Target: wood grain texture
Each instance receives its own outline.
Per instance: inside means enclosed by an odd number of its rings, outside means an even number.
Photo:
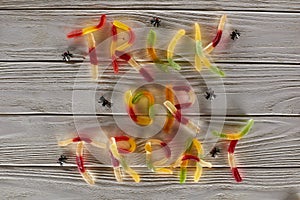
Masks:
[[[194,22],[200,22],[203,28],[204,37],[208,43],[214,37],[219,18],[221,14],[227,13],[228,17],[228,23],[220,47],[216,48],[212,56],[216,62],[251,62],[262,63],[266,62],[277,63],[299,63],[300,54],[299,25],[299,14],[296,13],[292,15],[283,13],[255,13],[247,12],[241,13],[229,12],[175,11],[158,11],[150,10],[146,12],[133,10],[119,11],[91,10],[56,10],[52,11],[44,10],[34,10],[29,13],[21,10],[17,12],[10,10],[1,11],[1,17],[0,21],[4,28],[0,29],[0,34],[6,40],[1,40],[0,57],[2,61],[22,60],[33,61],[61,60],[61,54],[67,49],[69,44],[71,50],[82,55],[82,52],[76,52],[76,46],[66,39],[66,34],[73,29],[86,26],[85,23],[96,23],[101,13],[108,13],[108,19],[131,20],[138,22],[141,26],[150,27],[149,19],[153,16],[160,16],[163,20],[161,28],[167,28],[178,31],[179,27],[191,30]],[[238,29],[241,33],[241,38],[236,41],[230,40],[229,35],[233,29]]]
[[[0,97],[0,113],[69,113],[74,112],[74,106],[72,110],[72,95],[75,93],[91,93],[95,95],[94,99],[92,100],[96,107],[94,111],[99,114],[111,113],[111,110],[101,106],[97,101],[103,94],[107,99],[111,99],[111,95],[113,91],[120,92],[118,88],[114,88],[122,76],[121,84],[128,84],[134,81],[140,77],[136,72],[129,72],[130,67],[125,65],[121,65],[120,75],[115,75],[110,67],[106,69],[106,65],[102,63],[99,69],[101,75],[99,80],[98,85],[91,83],[90,74],[90,67],[88,63],[81,64],[79,63],[75,64],[55,63],[10,62],[8,63],[0,63],[0,87],[2,94]],[[220,108],[212,107],[212,102],[224,97],[227,99],[227,106],[226,113],[230,115],[264,115],[262,114],[272,115],[291,114],[296,115],[300,114],[299,78],[300,74],[299,66],[295,65],[255,64],[218,64],[226,72],[227,77],[223,79],[224,86],[226,93],[219,88],[222,83],[220,80],[211,75],[209,71],[204,70],[202,78],[193,70],[192,66],[183,66],[181,73],[192,86],[198,98],[201,114],[212,114],[212,109],[217,113],[222,113],[223,107]],[[212,88],[216,91],[217,99],[210,101],[205,99],[204,94],[208,87]],[[80,113],[91,114],[83,108]],[[113,99],[111,101],[116,104],[121,103]]]
[[[1,155],[0,160],[1,165],[10,166],[59,166],[56,162],[59,156],[64,153],[69,157],[69,162],[73,167],[75,162],[74,144],[67,147],[59,147],[56,142],[75,137],[77,132],[81,134],[88,132],[89,128],[93,128],[94,131],[89,131],[97,141],[102,142],[106,142],[105,137],[103,139],[100,135],[105,135],[97,127],[101,126],[107,135],[119,132],[118,129],[106,127],[113,127],[117,118],[107,117],[89,117],[37,116],[32,116],[6,117],[2,116],[0,119],[0,124],[3,128],[0,133],[1,142],[0,147],[0,151]],[[298,124],[300,117],[255,117],[255,126],[248,135],[239,142],[236,149],[239,167],[252,167],[256,168],[265,167],[270,168],[299,167],[300,157],[300,149],[298,144],[300,140]],[[203,141],[207,160],[212,162],[215,167],[228,167],[227,162],[227,143],[220,140],[217,144],[221,149],[221,153],[217,159],[212,158],[208,153],[213,147],[217,139],[203,139],[211,134],[207,129],[211,126],[209,130],[216,130],[222,122],[222,118],[218,117],[213,118],[209,117],[202,117],[200,120],[202,130],[199,138]],[[86,151],[86,159],[88,165],[92,165],[110,164],[109,160],[103,150],[93,148],[87,144],[89,151]],[[248,118],[244,117],[228,117],[225,122],[224,131],[229,131],[238,130],[245,122]],[[143,157],[131,157],[133,165],[144,165]],[[186,132],[182,130],[180,133],[187,137]],[[197,118],[189,117],[192,119],[197,123]]]
[[[270,12],[275,11],[296,12],[300,10],[300,6],[299,2],[291,0],[286,0],[266,1],[268,0],[258,1],[245,0],[239,1],[235,0],[214,2],[216,1],[191,1],[185,0],[181,1],[177,0],[171,2],[166,0],[156,1],[152,1],[142,0],[138,1],[134,0],[128,1],[121,0],[109,1],[105,0],[100,2],[96,2],[89,0],[79,1],[81,0],[74,0],[71,2],[62,2],[57,0],[53,1],[41,1],[37,2],[33,0],[26,1],[26,3],[21,0],[15,0],[11,1],[7,0],[3,0],[0,6],[1,9],[69,9],[76,9],[80,8],[87,9],[123,10],[128,8],[137,10],[142,9],[149,9],[168,10],[172,9],[181,10],[211,10],[215,11],[220,10],[225,10],[239,11],[243,10],[252,11],[263,11]]]
[[[0,131],[0,199],[177,199],[250,200],[254,199],[273,200],[300,200],[300,131],[299,127],[300,111],[299,97],[300,31],[300,2],[291,0],[265,1],[234,0],[228,1],[152,1],[138,0],[126,1],[121,0],[96,2],[76,0],[66,1],[2,0],[0,4],[0,37]],[[178,171],[173,175],[159,175],[149,172],[144,165],[144,157],[141,153],[130,157],[130,163],[141,175],[143,181],[139,184],[132,183],[131,178],[125,175],[125,182],[120,184],[115,181],[114,175],[106,152],[86,145],[85,156],[87,167],[96,176],[96,185],[92,188],[83,181],[75,165],[75,145],[60,148],[56,142],[76,135],[77,130],[90,134],[101,141],[106,139],[92,132],[100,123],[110,135],[119,130],[113,126],[115,118],[121,120],[127,115],[122,112],[115,113],[113,119],[111,110],[102,107],[96,102],[102,94],[109,99],[113,90],[118,93],[120,89],[114,87],[121,76],[125,77],[121,82],[124,86],[139,79],[136,72],[129,71],[130,67],[122,65],[120,75],[114,76],[111,70],[104,69],[108,60],[101,60],[100,72],[105,71],[96,85],[91,82],[88,61],[81,63],[86,55],[86,48],[84,39],[75,41],[66,39],[66,34],[75,28],[84,27],[88,24],[95,24],[103,12],[107,14],[109,20],[117,19],[131,23],[135,26],[150,28],[149,20],[154,16],[159,16],[162,20],[161,27],[156,30],[185,28],[191,37],[193,22],[200,22],[203,33],[204,44],[208,43],[215,35],[219,17],[226,12],[228,19],[221,44],[211,55],[216,64],[226,72],[227,76],[224,80],[225,93],[216,87],[221,83],[205,70],[202,77],[195,73],[183,58],[178,57],[179,62],[183,67],[182,74],[193,87],[200,102],[200,112],[190,112],[186,115],[201,126],[200,140],[204,140],[206,154],[215,144],[222,149],[218,158],[212,158],[208,153],[204,159],[213,163],[213,169],[204,169],[204,173],[199,183],[190,182],[181,186],[178,182]],[[204,138],[207,132],[221,127],[225,117],[224,132],[237,131],[250,118],[255,119],[255,125],[249,134],[238,143],[236,150],[237,163],[245,180],[240,184],[236,184],[231,176],[226,154],[227,142]],[[72,109],[73,97],[74,93],[88,96],[91,92],[95,94],[94,98],[87,99],[87,103],[97,106],[95,110]],[[226,114],[221,108],[211,108],[211,103],[204,98],[203,94],[209,86],[216,90],[217,97],[213,102],[218,102],[225,96],[227,100]],[[68,49],[77,56],[72,63],[63,63],[61,54]],[[68,163],[61,167],[56,163],[61,153],[68,156]],[[241,32],[241,38],[234,41],[230,40],[229,35],[235,28]],[[180,49],[184,59],[192,60],[189,49],[184,46]],[[162,34],[161,41],[169,41],[172,36],[168,34]],[[138,150],[143,146],[144,139],[138,139]],[[141,63],[147,64],[148,60],[142,53]],[[145,44],[145,38],[136,38],[141,44]],[[186,137],[190,134],[182,131],[182,137]],[[113,106],[119,104],[113,99]],[[94,129],[83,129],[90,126]]]
[[[153,176],[148,173],[144,173],[142,178],[144,182],[138,184],[132,183],[129,180],[121,184],[115,182],[112,171],[109,169],[101,167],[95,170],[94,174],[97,178],[96,185],[92,187],[87,185],[81,178],[75,168],[70,168],[66,167],[60,168],[44,167],[46,168],[21,167],[14,167],[8,168],[4,167],[0,167],[0,185],[3,191],[1,196],[5,199],[77,199],[129,199],[146,199],[161,199],[166,200],[173,196],[177,199],[203,199],[207,200],[216,199],[237,200],[241,199],[246,200],[251,200],[254,196],[261,199],[268,200],[298,200],[300,178],[297,169],[281,169],[279,168],[262,170],[250,169],[247,170],[247,177],[244,182],[240,184],[235,184],[227,170],[222,169],[205,170],[205,175],[199,183],[190,183],[179,185],[177,177],[163,176]]]

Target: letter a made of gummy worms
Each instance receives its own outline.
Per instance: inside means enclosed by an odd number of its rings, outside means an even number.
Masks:
[[[209,162],[207,162],[202,159],[203,153],[203,149],[201,143],[195,138],[194,137],[190,143],[189,142],[185,151],[173,165],[173,167],[176,167],[180,165],[180,183],[185,183],[187,175],[187,171],[188,161],[195,161],[196,163],[196,169],[194,175],[194,182],[198,182],[199,181],[202,174],[202,168],[205,167],[211,168],[212,166],[213,165]],[[197,153],[197,155],[193,155],[191,152],[193,147],[194,147]]]
[[[250,119],[247,123],[245,127],[238,133],[224,134],[226,133],[219,133],[215,131],[211,132],[215,135],[221,138],[223,138],[227,140],[230,140],[230,143],[228,149],[228,162],[232,172],[233,177],[235,178],[236,182],[241,182],[242,180],[235,162],[235,156],[234,151],[238,141],[250,131],[254,123],[254,119]]]

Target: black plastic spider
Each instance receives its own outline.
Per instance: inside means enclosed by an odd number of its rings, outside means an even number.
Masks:
[[[98,99],[98,103],[102,103],[102,106],[105,107],[105,106],[109,108],[111,108],[112,104],[112,103],[107,100],[107,98],[106,100],[104,96],[101,96],[99,100]]]
[[[239,39],[240,35],[240,33],[236,30],[232,31],[232,33],[230,35],[232,40],[237,39]]]
[[[205,92],[205,98],[208,100],[212,100],[216,98],[216,95],[215,95],[213,90],[210,88]]]
[[[73,53],[72,55],[69,51],[65,52],[60,56],[63,56],[63,60],[67,62],[70,61],[70,58],[73,57]]]
[[[67,159],[68,159],[65,155],[61,155],[57,162],[58,164],[59,162],[60,166],[63,166],[64,162],[65,164]]]
[[[214,158],[218,156],[218,153],[220,153],[220,149],[218,147],[214,147],[210,152],[211,156],[214,157]]]
[[[161,26],[160,25],[161,20],[157,17],[153,17],[150,21],[152,25],[153,23],[154,28],[156,26],[157,27]]]

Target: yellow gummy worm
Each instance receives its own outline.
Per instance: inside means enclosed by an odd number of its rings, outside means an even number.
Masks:
[[[97,55],[95,51],[96,51],[96,44],[95,39],[93,33],[89,33],[91,34],[87,34],[88,47],[89,51],[91,66],[91,70],[92,78],[93,80],[97,80],[98,78],[98,64]]]
[[[194,174],[194,182],[199,182],[200,178],[201,178],[203,169],[201,165],[198,163],[196,165],[196,170]]]
[[[133,34],[130,27],[123,23],[119,21],[115,20],[114,22],[113,20],[113,25],[114,25],[118,28],[123,30],[127,32],[129,32],[129,34]],[[119,51],[123,51],[128,48],[132,46],[132,43],[126,42],[125,43],[115,49],[115,50]],[[133,36],[131,35],[131,37],[135,37]]]
[[[116,27],[121,29],[125,31],[130,31],[130,27],[123,23],[117,20],[114,20],[113,23],[113,25],[117,26]]]
[[[181,37],[185,35],[185,31],[184,29],[180,29],[174,36],[168,46],[167,51],[167,59],[169,63],[174,69],[179,70],[182,68],[173,60],[174,51],[175,47],[178,42],[178,41]]]
[[[174,36],[168,46],[167,51],[167,57],[168,59],[172,59],[173,57],[175,47],[178,41],[181,37],[185,35],[185,31],[184,29],[180,29]]]
[[[238,140],[240,139],[249,132],[252,127],[254,123],[254,120],[252,119],[250,119],[244,127],[239,133],[230,133],[232,134],[219,133],[215,131],[212,132],[213,134],[218,136],[222,138],[224,138],[228,140]]]

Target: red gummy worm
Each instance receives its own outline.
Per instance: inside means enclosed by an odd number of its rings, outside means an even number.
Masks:
[[[188,154],[187,154],[182,157],[182,161],[189,160],[193,160],[197,162],[198,162],[201,160],[196,156]]]
[[[78,142],[83,141],[87,143],[91,143],[93,141],[89,138],[82,138],[78,136],[78,137],[73,138],[72,142],[73,141],[74,142]]]
[[[183,117],[180,111],[178,109],[175,113],[175,116],[174,116],[178,122],[182,123],[183,124],[187,124],[189,120],[187,118]]]
[[[166,153],[166,157],[169,158],[171,157],[171,150],[170,149],[165,142],[161,142],[160,144],[164,149],[165,147]]]
[[[184,103],[180,104],[176,104],[175,107],[178,109],[183,109],[188,108],[193,104],[191,103]]]
[[[132,57],[128,54],[120,51],[116,51],[116,55],[121,59],[126,61],[127,63],[131,58]]]
[[[84,165],[83,157],[81,156],[76,156],[76,162],[78,170],[82,173],[84,173],[86,171]]]
[[[128,42],[129,44],[133,44],[135,40],[135,36],[134,32],[130,29],[129,31],[130,37]]]
[[[183,91],[188,92],[192,89],[188,86],[173,86],[172,89],[178,91]]]
[[[219,42],[221,38],[222,34],[222,30],[218,30],[217,33],[217,34],[214,39],[213,38],[212,45],[213,47],[217,46],[217,45]]]
[[[231,169],[232,173],[232,174],[234,177],[237,183],[238,182],[242,182],[242,179],[240,175],[237,167],[235,167]]]
[[[116,136],[114,137],[116,142],[123,141],[128,141],[129,139],[129,137],[125,136]]]
[[[112,25],[111,34],[112,32],[112,40],[115,41],[117,40],[117,29],[115,25]]]
[[[139,70],[139,71],[142,76],[144,77],[147,82],[152,82],[154,79],[153,78],[146,69],[142,68]]]
[[[237,182],[241,182],[242,180],[241,176],[240,175],[237,167],[235,166],[231,166],[231,168],[232,174],[236,181]],[[230,141],[230,143],[228,149],[228,153],[234,155],[235,148],[237,144],[238,140],[234,140]]]
[[[229,145],[228,149],[228,153],[229,153],[233,154],[238,141],[239,140],[232,140]]]
[[[101,21],[97,24],[99,25],[94,26],[81,29],[75,30],[67,34],[67,38],[71,38],[80,36],[84,35],[87,29],[94,29],[95,31],[101,28],[103,28],[101,27],[105,24],[106,20],[106,16],[105,14],[101,15],[100,20]]]
[[[91,48],[89,48],[90,63],[93,65],[97,65],[98,63],[98,61],[95,47]]]

